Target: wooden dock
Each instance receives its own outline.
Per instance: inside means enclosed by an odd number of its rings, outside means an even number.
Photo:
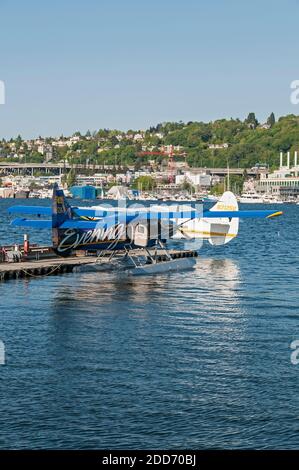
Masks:
[[[72,272],[74,268],[84,264],[89,264],[94,262],[96,258],[89,256],[83,257],[73,256],[75,257],[64,258],[56,257],[58,258],[43,259],[32,261],[23,261],[15,263],[0,263],[0,282],[14,279],[45,276],[62,274]]]
[[[79,254],[66,258],[55,256],[50,257],[45,254],[45,257],[33,260],[23,260],[19,262],[6,262],[0,263],[0,282],[16,279],[27,278],[33,278],[63,274],[73,272],[75,267],[76,268],[83,265],[93,264],[98,258],[96,256]],[[176,259],[186,257],[196,257],[198,252],[191,250],[169,250],[169,253],[173,259]],[[112,253],[112,252],[107,251],[100,257],[104,261],[108,261]],[[162,251],[158,256],[158,261],[163,261],[167,259],[166,254]],[[138,250],[132,250],[131,254],[138,254]]]

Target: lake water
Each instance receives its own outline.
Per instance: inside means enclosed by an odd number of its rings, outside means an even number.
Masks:
[[[0,284],[0,338],[6,345],[6,366],[0,366],[0,449],[48,448],[63,449],[95,449],[174,448],[211,449],[222,448],[294,449],[299,447],[299,365],[292,365],[290,343],[299,338],[298,246],[299,206],[283,205],[284,216],[273,220],[247,220],[240,222],[240,236],[224,247],[212,247],[206,242],[201,251],[196,269],[176,274],[126,279],[114,273],[87,273],[13,281]],[[0,244],[22,240],[22,229],[10,228],[5,209],[16,201],[0,201]],[[48,236],[35,231],[31,241],[48,241]]]

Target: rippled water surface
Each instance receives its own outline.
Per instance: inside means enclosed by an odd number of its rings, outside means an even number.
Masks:
[[[0,285],[0,338],[6,345],[7,364],[0,367],[0,449],[45,448],[124,448],[272,448],[299,448],[299,365],[292,365],[290,343],[299,337],[298,246],[299,206],[285,206],[284,217],[276,220],[247,220],[240,223],[240,236],[225,247],[203,246],[195,270],[181,273],[128,279],[114,273],[86,273],[8,282]],[[22,231],[8,227],[5,209],[14,201],[0,201],[0,243],[21,240]],[[32,240],[47,241],[47,234],[33,233]]]

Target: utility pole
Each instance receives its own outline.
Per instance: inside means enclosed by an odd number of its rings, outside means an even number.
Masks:
[[[231,190],[230,189],[230,172],[228,158],[227,160],[227,191]]]

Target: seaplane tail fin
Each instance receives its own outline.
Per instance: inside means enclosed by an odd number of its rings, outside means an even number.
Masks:
[[[58,184],[54,184],[53,190],[52,203],[52,237],[53,247],[56,248],[59,244],[60,240],[62,237],[65,230],[61,226],[65,223],[73,218],[72,208],[68,203],[65,197],[63,190],[58,188]]]
[[[208,240],[211,245],[222,245],[227,243],[237,236],[239,227],[239,218],[218,217],[218,213],[216,218],[214,218],[205,222],[209,225],[209,235]],[[210,209],[209,213],[216,212],[238,212],[238,203],[235,195],[229,191],[225,191],[218,202]]]

